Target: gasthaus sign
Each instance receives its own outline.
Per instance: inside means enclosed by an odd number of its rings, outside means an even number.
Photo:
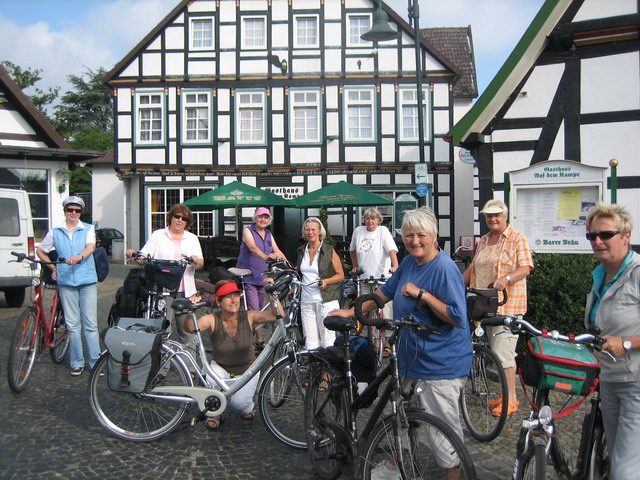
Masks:
[[[602,199],[606,186],[606,168],[591,166],[568,160],[550,160],[519,170],[507,173],[506,183],[509,187],[510,222],[515,229],[525,234],[533,251],[548,253],[591,253],[591,245],[585,238],[586,228],[586,217],[590,208]]]

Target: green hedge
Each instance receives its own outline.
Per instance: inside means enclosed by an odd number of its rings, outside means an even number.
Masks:
[[[591,271],[597,266],[597,261],[592,254],[534,254],[534,261],[535,268],[527,278],[528,286],[528,312],[526,317],[534,326],[551,330],[558,330],[564,333],[581,333],[585,331],[583,322],[586,298],[591,289],[592,281]]]

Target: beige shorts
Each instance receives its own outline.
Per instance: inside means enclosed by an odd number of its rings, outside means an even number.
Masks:
[[[501,363],[503,368],[510,368],[515,367],[516,348],[519,335],[515,335],[509,332],[507,328],[503,326],[499,326],[495,327],[487,327],[487,337],[488,335],[491,350],[495,353]],[[509,333],[500,333],[496,336],[495,333],[506,331]]]

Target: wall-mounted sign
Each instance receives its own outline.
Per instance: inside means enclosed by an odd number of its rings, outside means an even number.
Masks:
[[[552,253],[591,253],[591,247],[585,237],[586,229],[586,219],[589,209],[602,199],[606,184],[606,168],[584,165],[578,162],[563,160],[555,160],[539,163],[533,166],[509,173],[510,195],[510,222],[515,229],[526,235],[530,246],[534,251]]]
[[[397,197],[394,201],[393,208],[393,227],[396,232],[401,235],[402,218],[405,211],[410,210],[416,209],[418,206],[418,201],[413,195],[409,194],[402,194]]]
[[[429,192],[428,185],[425,183],[421,183],[416,186],[416,193],[420,198],[425,197],[428,193]]]

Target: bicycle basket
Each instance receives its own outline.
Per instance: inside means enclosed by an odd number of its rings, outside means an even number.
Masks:
[[[179,286],[186,267],[182,262],[168,261],[155,261],[155,262],[145,264],[145,273],[147,278],[150,278],[153,283],[168,290],[176,290]]]
[[[479,320],[483,318],[492,317],[496,315],[499,304],[498,290],[492,288],[482,289],[478,289],[470,288],[467,293],[467,303],[468,317],[472,320]]]
[[[545,389],[554,390],[571,395],[579,395],[584,396],[589,394],[599,373],[599,360],[585,345],[557,341],[547,337],[534,337],[529,340],[526,354],[518,356],[518,367],[524,383],[529,386]]]

